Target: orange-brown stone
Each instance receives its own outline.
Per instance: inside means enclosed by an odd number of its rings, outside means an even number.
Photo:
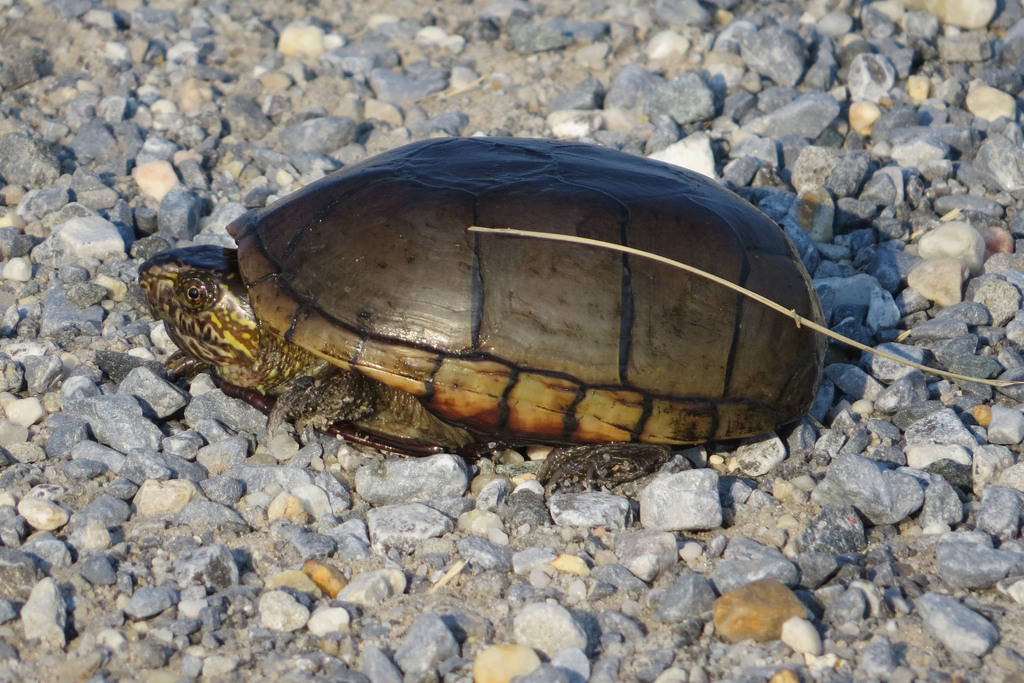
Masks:
[[[762,579],[725,594],[713,602],[712,615],[717,632],[724,641],[735,642],[751,639],[761,642],[779,639],[783,622],[792,617],[806,618],[807,614],[805,606],[791,590],[781,583],[772,579]]]
[[[336,568],[323,564],[314,560],[309,560],[303,566],[302,570],[311,581],[326,595],[333,599],[348,583]]]

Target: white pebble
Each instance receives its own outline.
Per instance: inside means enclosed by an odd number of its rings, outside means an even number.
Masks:
[[[12,257],[4,266],[2,275],[4,279],[17,282],[28,282],[32,277],[32,267],[29,261],[22,257]]]
[[[316,58],[325,52],[325,31],[319,27],[299,21],[288,24],[281,32],[278,43],[278,51],[285,55],[312,58]]]
[[[350,623],[350,616],[346,609],[339,607],[321,606],[316,609],[310,617],[307,623],[307,628],[313,635],[322,636],[332,632],[336,632],[347,631]]]
[[[35,397],[29,397],[27,398],[14,400],[7,404],[6,409],[7,418],[12,423],[19,426],[26,427],[33,425],[42,420],[46,413],[39,399]]]
[[[528,646],[540,651],[550,657],[563,650],[574,647],[585,648],[587,644],[587,637],[581,626],[565,608],[552,603],[533,603],[523,607],[515,617],[513,628],[515,641],[519,644]]]
[[[962,286],[967,276],[967,268],[963,261],[958,258],[934,258],[922,262],[913,268],[907,278],[909,286],[926,298],[942,306],[949,306],[958,303],[962,300]]]
[[[780,640],[796,652],[809,654],[817,656],[822,653],[822,642],[820,636],[812,623],[806,619],[796,617],[792,617],[782,624]]]
[[[309,610],[288,593],[278,590],[272,590],[263,594],[259,601],[259,612],[262,625],[271,630],[283,632],[291,632],[305,626],[310,616]]]
[[[984,262],[985,244],[984,238],[978,230],[964,221],[947,221],[926,233],[920,238],[918,246],[920,256],[925,259],[952,257],[962,260],[972,275],[979,275]]]
[[[674,30],[663,30],[654,35],[647,44],[646,51],[648,58],[652,60],[675,60],[684,56],[690,48],[691,44],[689,40]]]
[[[713,179],[717,179],[714,157],[710,138],[706,133],[697,132],[653,154],[649,158],[682,167],[699,173]]]

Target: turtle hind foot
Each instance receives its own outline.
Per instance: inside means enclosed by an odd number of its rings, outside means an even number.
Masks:
[[[586,489],[593,483],[605,486],[612,486],[631,481],[651,472],[660,466],[668,459],[670,448],[664,445],[621,442],[599,444],[586,444],[555,449],[548,455],[537,477],[545,483],[545,491],[550,494],[556,486],[575,485],[581,484]]]

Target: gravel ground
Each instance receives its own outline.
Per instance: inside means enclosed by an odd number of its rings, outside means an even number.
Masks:
[[[0,680],[176,680],[495,681],[567,681],[1022,680],[1024,581],[1023,389],[943,380],[894,363],[833,348],[812,417],[759,440],[684,451],[656,475],[613,491],[546,495],[513,451],[470,462],[450,455],[407,460],[321,438],[302,444],[290,433],[268,439],[262,414],[218,392],[206,376],[174,385],[161,370],[174,345],[146,311],[135,279],[139,262],[160,250],[192,242],[230,244],[223,227],[232,219],[354,161],[417,139],[478,134],[582,139],[683,165],[720,179],[782,224],[801,252],[834,330],[930,365],[982,378],[1024,379],[1024,135],[1018,122],[1024,78],[1024,23],[1019,0],[812,0],[806,3],[667,0],[634,3],[528,2],[204,3],[71,0],[0,0],[0,405]]]

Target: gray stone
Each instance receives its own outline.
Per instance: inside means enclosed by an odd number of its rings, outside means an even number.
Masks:
[[[162,378],[151,369],[144,366],[139,366],[130,371],[126,378],[119,384],[118,393],[131,395],[136,397],[143,409],[160,419],[166,419],[181,409],[188,403],[189,397],[188,393]]]
[[[388,549],[395,548],[404,552],[411,552],[423,540],[440,536],[453,530],[454,526],[450,518],[421,503],[410,503],[373,508],[367,512],[367,525],[374,549],[383,553]]]
[[[218,421],[229,429],[237,433],[260,434],[265,432],[267,417],[257,409],[244,401],[228,397],[220,391],[208,391],[192,398],[184,412],[184,419],[188,426],[195,428],[200,421],[211,419]]]
[[[145,448],[131,448],[128,453],[128,458],[118,474],[140,485],[146,480],[151,479],[161,481],[173,479],[186,479],[196,483],[200,482],[207,477],[207,470],[201,464],[188,461],[178,456]]]
[[[788,104],[760,117],[743,124],[743,129],[754,134],[776,138],[791,135],[797,135],[803,138],[816,139],[840,113],[839,103],[830,95],[822,93],[808,93],[797,98]]]
[[[378,99],[400,105],[409,104],[430,94],[444,90],[449,85],[442,71],[435,69],[428,69],[415,77],[385,69],[374,69],[369,76],[369,84]]]
[[[29,640],[38,639],[50,647],[63,648],[66,643],[67,614],[63,597],[56,583],[52,578],[46,577],[39,581],[33,588],[29,597],[21,611],[21,617],[25,638]]]
[[[905,431],[905,437],[907,444],[926,443],[934,443],[952,445],[960,445],[970,448],[976,446],[978,442],[971,431],[967,429],[954,411],[949,408],[944,408],[910,424]]]
[[[448,454],[438,454],[431,457],[394,460],[387,459],[368,464],[357,471],[355,477],[356,492],[371,505],[386,505],[411,502],[427,502],[444,497],[461,497],[467,489],[469,482],[469,475],[466,463],[462,458]]]
[[[273,127],[272,121],[263,113],[259,105],[255,100],[241,96],[235,95],[227,99],[223,106],[223,114],[230,124],[232,133],[243,139],[257,140],[263,138]]]
[[[777,550],[743,537],[735,537],[730,540],[723,556],[723,560],[718,563],[710,578],[718,594],[723,594],[757,580],[769,578],[774,579],[788,586],[796,586],[798,582],[798,574],[796,566]]]
[[[93,555],[80,562],[80,571],[82,576],[93,585],[102,586],[114,585],[117,580],[116,567],[113,558],[107,555]]]
[[[176,524],[191,528],[197,535],[207,531],[233,531],[239,533],[249,531],[250,527],[235,509],[209,500],[194,499],[178,512],[174,519]]]
[[[211,594],[228,588],[239,583],[239,570],[230,550],[224,545],[212,545],[194,549],[174,559],[174,575],[179,587],[184,589],[190,586],[202,586]]]
[[[690,72],[682,74],[659,85],[649,97],[643,111],[652,119],[660,115],[666,115],[672,118],[677,124],[682,125],[713,118],[718,107],[715,96],[707,81],[706,74]]]
[[[638,530],[623,530],[616,535],[615,547],[620,563],[642,580],[650,582],[671,569],[678,561],[678,550],[674,535],[669,532],[645,529]]]
[[[469,561],[476,567],[480,569],[495,569],[506,573],[512,569],[512,549],[507,546],[498,545],[478,536],[469,536],[456,542],[458,549],[463,558]]]
[[[812,493],[812,500],[821,505],[852,505],[874,524],[895,524],[919,509],[924,501],[924,489],[916,479],[904,473],[885,469],[870,459],[848,452],[842,452],[834,459],[825,476]]]
[[[101,333],[105,312],[100,306],[91,306],[83,310],[69,301],[66,290],[55,286],[47,292],[44,299],[43,314],[40,324],[39,333],[41,337],[53,339],[63,343],[79,335],[96,336]]]
[[[986,534],[974,532],[946,533],[936,548],[935,561],[936,571],[945,583],[953,588],[982,589],[991,587],[1008,576],[1024,576],[1024,554],[993,548],[990,539]]]
[[[117,141],[106,124],[97,122],[83,126],[71,139],[68,146],[74,153],[78,161],[84,164],[89,164],[108,161],[117,154]]]
[[[571,34],[564,30],[562,26],[552,22],[538,23],[524,21],[511,24],[507,27],[508,33],[513,40],[515,49],[519,54],[526,55],[558,49],[571,45],[574,40]]]
[[[403,679],[402,673],[386,654],[379,648],[373,645],[365,645],[361,650],[362,670],[373,683],[402,683]]]
[[[952,598],[935,593],[925,593],[914,604],[929,632],[951,652],[982,656],[989,652],[998,642],[999,634],[994,625],[976,612],[964,606]]]
[[[97,441],[125,454],[135,448],[155,450],[159,447],[162,434],[156,426],[144,418],[141,406],[134,397],[120,394],[83,398],[66,401],[64,405],[65,412],[81,417],[88,423]]]
[[[866,548],[866,537],[864,527],[859,515],[852,505],[824,504],[821,511],[799,536],[798,546],[806,553],[824,553],[830,556],[859,552]]]
[[[718,475],[714,470],[705,469],[658,475],[638,495],[642,527],[666,531],[677,531],[716,528],[722,524],[722,508],[718,490]]]
[[[977,525],[979,529],[989,533],[1005,541],[1011,540],[1017,537],[1024,508],[1023,494],[1018,490],[1001,486],[989,485],[982,491],[977,514]]]
[[[126,455],[118,451],[90,440],[83,438],[71,446],[70,457],[75,460],[81,459],[101,463],[115,474],[119,473],[127,459]],[[81,426],[88,423],[81,422]]]
[[[629,501],[625,498],[604,492],[574,493],[556,494],[551,496],[548,507],[552,519],[558,526],[605,526],[609,528],[622,528],[626,526],[630,513]]]
[[[781,86],[794,87],[799,83],[805,72],[810,58],[808,50],[802,39],[795,33],[777,25],[772,25],[755,32],[750,32],[742,35],[740,41],[742,58],[751,69],[770,79]]]
[[[856,56],[850,64],[847,82],[851,96],[856,100],[866,100],[877,102],[887,95],[895,83],[896,71],[890,60],[883,55],[871,53],[863,53]]]
[[[460,651],[459,644],[439,615],[428,611],[417,618],[407,632],[401,644],[395,652],[395,662],[406,676],[419,676],[435,672],[440,664],[450,658],[459,656]]]
[[[22,550],[4,547],[0,547],[0,598],[22,601],[28,598],[37,582],[45,576],[34,560]]]
[[[176,239],[191,240],[199,231],[199,221],[202,202],[196,195],[182,185],[176,185],[161,200],[158,211],[158,221],[159,231],[166,236]]]
[[[1018,192],[1024,189],[1024,148],[1003,135],[996,135],[989,138],[983,143],[978,151],[973,163],[976,170],[988,181],[1007,192]]]
[[[60,174],[60,163],[44,142],[20,133],[11,132],[0,138],[0,176],[9,184],[17,184],[36,188],[50,185],[56,181]]]

